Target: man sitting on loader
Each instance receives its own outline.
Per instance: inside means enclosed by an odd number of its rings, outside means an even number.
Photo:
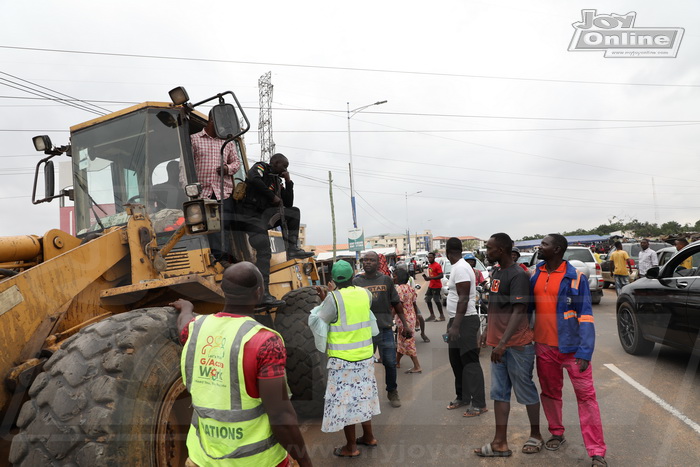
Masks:
[[[288,259],[297,258],[303,259],[313,256],[313,253],[304,251],[298,247],[298,238],[300,223],[300,210],[293,206],[294,197],[293,184],[288,171],[289,161],[282,153],[272,155],[269,163],[259,162],[253,165],[248,172],[246,182],[246,194],[237,207],[236,214],[238,229],[248,232],[250,245],[256,250],[256,265],[263,275],[265,290],[262,305],[272,307],[284,304],[269,293],[269,285],[271,250],[268,229],[281,225]],[[284,179],[283,186],[280,179]]]

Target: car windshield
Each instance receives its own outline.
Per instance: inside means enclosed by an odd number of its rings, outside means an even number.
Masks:
[[[524,264],[529,264],[532,258],[533,254],[529,253],[524,253],[526,254],[521,254],[519,258],[518,259],[517,263]]]

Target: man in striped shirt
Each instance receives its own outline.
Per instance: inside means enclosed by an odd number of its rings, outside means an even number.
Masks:
[[[242,166],[235,147],[235,141],[225,145],[222,164],[221,148],[224,144],[224,140],[217,138],[210,112],[208,124],[203,130],[191,136],[192,148],[197,178],[202,187],[201,197],[223,201],[222,206],[222,227],[221,232],[216,232],[209,235],[210,248],[215,259],[225,267],[229,265],[232,259],[232,255],[230,233],[234,219],[234,201],[231,196],[233,191],[233,176]],[[223,195],[221,190],[222,184],[223,177]]]

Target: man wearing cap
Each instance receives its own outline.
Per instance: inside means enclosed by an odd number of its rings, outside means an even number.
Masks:
[[[379,334],[375,316],[371,311],[372,294],[369,290],[353,285],[354,270],[348,262],[341,260],[335,263],[331,272],[334,283],[329,284],[328,291],[320,287],[315,288],[323,303],[310,312],[309,325],[313,332],[317,349],[328,354],[328,377],[322,426],[322,432],[334,432],[343,430],[346,438],[346,445],[333,449],[333,454],[339,457],[356,457],[360,455],[357,445],[377,446],[372,430],[371,418],[380,413],[379,401],[372,357],[374,353],[372,336]],[[363,427],[363,436],[355,438],[355,426],[359,422]]]
[[[385,368],[385,375],[387,395],[392,407],[400,407],[401,403],[397,389],[396,352],[396,344],[392,328],[393,324],[393,310],[402,322],[405,337],[409,338],[414,334],[405,321],[403,308],[391,277],[378,272],[379,256],[375,251],[368,251],[362,259],[364,273],[354,278],[353,284],[368,289],[372,294],[372,300],[371,309],[377,319],[379,334],[374,337],[374,343],[378,348],[380,357]]]

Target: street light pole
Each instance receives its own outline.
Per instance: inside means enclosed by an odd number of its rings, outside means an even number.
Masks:
[[[347,120],[348,136],[349,158],[349,167],[350,187],[351,203],[353,222],[354,228],[357,228],[357,223],[356,204],[354,192],[354,176],[352,160],[351,130],[350,120],[354,115],[371,106],[379,105],[387,103],[387,99],[383,101],[379,101],[351,110],[347,101]]]
[[[422,191],[418,191],[409,195],[406,191],[405,193],[406,213],[406,223],[407,227],[406,231],[407,239],[407,243],[408,257],[411,253],[410,234],[409,222],[408,197],[411,196],[421,193],[422,193]]]
[[[349,158],[349,170],[350,188],[351,206],[353,222],[353,227],[357,230],[357,220],[356,203],[354,189],[354,176],[352,160],[351,130],[350,121],[353,116],[365,109],[372,106],[386,104],[387,100],[379,101],[350,110],[349,102],[347,102],[347,122],[348,136]],[[356,252],[356,267],[359,263],[359,252]]]

